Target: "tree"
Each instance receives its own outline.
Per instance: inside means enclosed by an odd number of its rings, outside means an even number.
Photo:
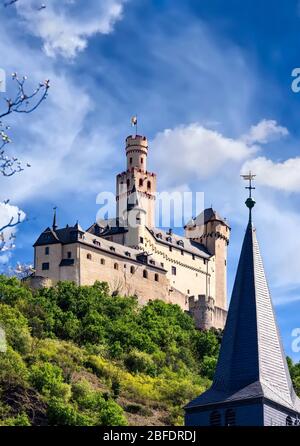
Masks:
[[[17,87],[17,91],[14,96],[15,97],[5,99],[5,105],[2,111],[0,110],[0,174],[6,177],[10,177],[24,170],[21,162],[18,158],[7,153],[7,147],[12,141],[6,132],[11,128],[3,122],[10,115],[14,113],[21,114],[29,114],[36,110],[42,102],[46,99],[50,85],[49,79],[40,83],[36,89],[29,93],[26,89],[26,83],[27,77],[23,76],[21,79],[16,73],[12,73],[12,79]],[[0,251],[14,248],[14,236],[11,232],[7,239],[5,233],[6,231],[15,227],[21,223],[22,219],[21,212],[18,212],[17,217],[13,216],[4,224],[0,228]],[[4,205],[8,205],[9,200],[4,201]],[[31,167],[28,163],[26,167]]]

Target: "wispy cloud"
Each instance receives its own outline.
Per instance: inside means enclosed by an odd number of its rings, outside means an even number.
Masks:
[[[69,0],[65,1],[57,0],[48,0],[45,9],[39,10],[40,4],[37,0],[28,0],[25,2],[19,1],[16,6],[18,13],[24,20],[29,32],[42,39],[45,53],[49,56],[61,55],[67,58],[74,58],[78,53],[86,48],[89,38],[97,34],[108,34],[112,32],[116,22],[122,18],[123,8],[127,0],[88,0]]]

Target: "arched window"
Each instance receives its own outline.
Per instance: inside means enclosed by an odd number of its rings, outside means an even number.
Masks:
[[[92,256],[89,252],[87,255],[87,259],[91,260],[92,258]]]
[[[143,270],[143,276],[144,278],[148,278],[148,274],[147,270]]]
[[[114,269],[117,270],[119,269],[119,267],[118,263],[114,263]]]
[[[228,426],[232,426],[236,425],[236,420],[235,411],[232,409],[227,409],[225,413],[225,425]]]
[[[292,426],[293,424],[292,418],[289,416],[287,416],[286,421],[286,426]]]
[[[150,191],[151,187],[151,181],[148,181],[147,184],[147,189],[149,189]]]
[[[139,179],[139,186],[142,187],[143,185],[143,179],[141,179],[143,178]]]
[[[134,266],[131,266],[130,269],[130,273],[133,274],[135,273],[135,269]]]
[[[156,273],[155,276],[155,281],[158,282],[159,282],[159,274]]]
[[[102,264],[100,265],[105,265],[105,259],[102,258],[100,262]]]
[[[142,156],[141,160],[141,164],[143,164],[143,160],[144,161]]]
[[[213,426],[221,426],[221,416],[219,411],[212,411],[210,415],[210,425]]]

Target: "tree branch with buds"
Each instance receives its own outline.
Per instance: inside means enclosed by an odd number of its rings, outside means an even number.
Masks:
[[[0,112],[0,174],[6,177],[10,177],[24,170],[24,168],[18,158],[7,154],[6,151],[7,145],[12,142],[6,132],[11,128],[4,124],[2,119],[13,113],[28,114],[36,110],[42,102],[46,99],[50,85],[49,79],[40,83],[36,89],[29,93],[27,92],[26,85],[27,78],[25,75],[21,78],[18,77],[17,73],[12,73],[12,80],[17,84],[17,91],[14,98],[6,98],[4,110]],[[6,240],[5,233],[6,229],[17,227],[22,221],[20,212],[17,217],[13,217],[5,224],[0,229],[0,252],[14,247],[12,240],[15,238],[14,234],[10,235],[9,240]],[[3,205],[8,205],[9,200],[6,200]],[[26,167],[31,167],[27,162]]]

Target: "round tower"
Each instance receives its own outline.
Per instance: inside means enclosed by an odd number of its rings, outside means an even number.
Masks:
[[[126,211],[129,198],[134,189],[138,194],[141,208],[146,212],[145,223],[146,227],[153,227],[155,224],[155,210],[156,188],[156,174],[148,171],[147,170],[148,141],[145,136],[137,135],[131,135],[126,138],[126,146],[127,170],[117,175],[116,188],[117,218],[119,222],[122,220],[127,223],[127,218],[124,217]]]
[[[131,135],[126,138],[126,148],[127,166],[127,170],[130,171],[134,168],[146,173],[147,167],[148,143],[146,136],[135,135],[137,136]]]

